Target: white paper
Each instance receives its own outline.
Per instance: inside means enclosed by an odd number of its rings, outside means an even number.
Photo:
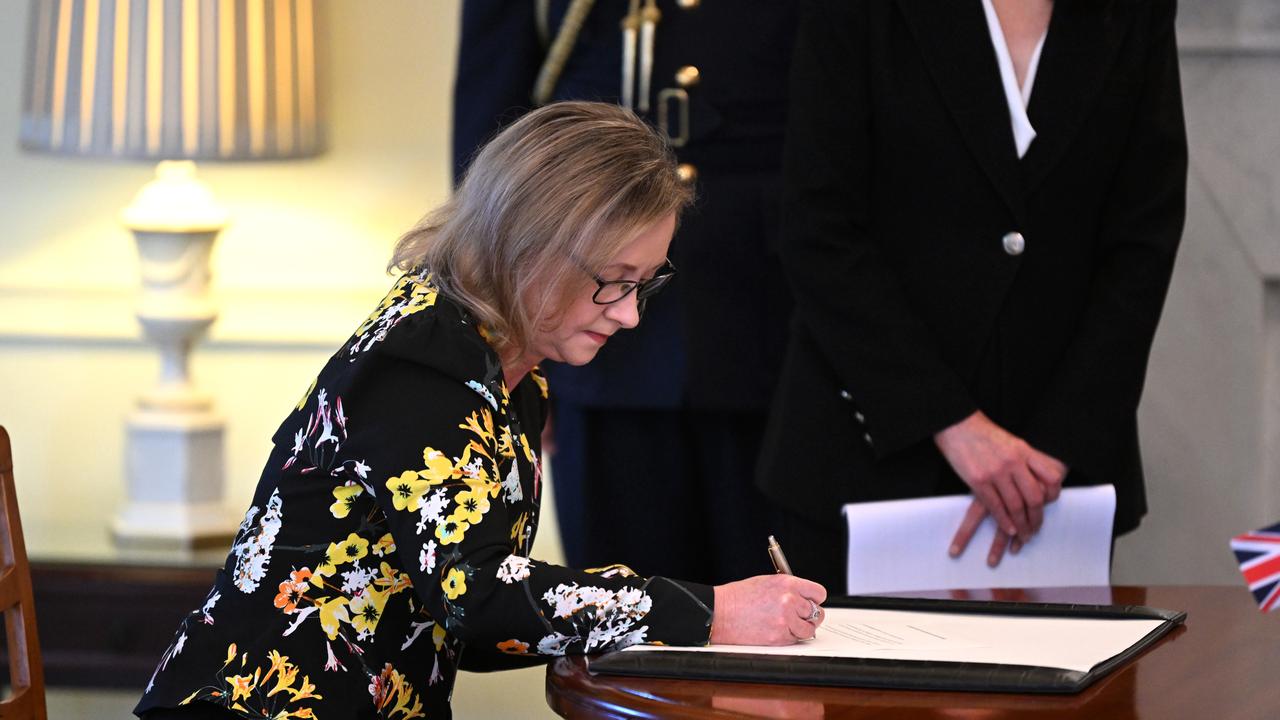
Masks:
[[[691,647],[636,645],[622,652],[643,652],[662,651],[739,653],[796,657],[837,657],[986,663],[1055,668],[1087,672],[1096,665],[1123,652],[1161,625],[1162,620],[1069,618],[901,611],[848,608],[827,608],[825,621],[813,640],[784,646],[748,646],[726,645]]]
[[[843,506],[848,527],[847,592],[853,594],[960,588],[1025,588],[1055,586],[1109,585],[1111,534],[1115,503],[1114,487],[1108,485],[1064,489],[1057,501],[1046,506],[1042,529],[1015,555],[1007,553],[996,568],[987,567],[986,558],[995,534],[994,521],[989,517],[983,521],[962,556],[952,559],[947,551],[972,498],[966,495],[852,504]]]

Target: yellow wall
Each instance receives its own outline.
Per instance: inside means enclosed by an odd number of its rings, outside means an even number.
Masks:
[[[233,214],[232,224],[218,240],[212,264],[223,316],[193,356],[193,374],[226,416],[227,504],[238,511],[246,507],[274,430],[322,364],[382,296],[389,283],[383,270],[396,237],[448,194],[450,180],[448,144],[451,89],[457,39],[459,0],[332,0],[324,5],[321,54],[329,151],[313,161],[240,165],[203,164],[199,172]],[[133,241],[115,218],[153,171],[148,165],[25,154],[17,146],[28,2],[4,0],[0,10],[0,240],[0,422],[12,433],[18,488],[29,552],[34,557],[111,558],[113,551],[106,525],[123,498],[124,417],[158,371],[154,352],[141,341],[131,307],[138,278]],[[536,669],[462,679],[454,698],[460,717],[550,717],[542,697],[542,670]],[[553,562],[561,559],[553,512],[546,512],[535,553]]]
[[[245,507],[275,427],[314,373],[385,291],[388,281],[383,269],[395,238],[449,191],[448,131],[458,9],[457,1],[381,0],[374,2],[329,2],[322,23],[321,69],[330,150],[318,159],[290,163],[202,164],[200,172],[234,216],[213,252],[214,285],[224,313],[192,361],[194,374],[228,418],[226,456],[230,506]],[[123,420],[138,392],[152,382],[157,368],[154,353],[142,342],[131,310],[138,272],[132,239],[115,218],[153,171],[149,164],[100,161],[23,153],[16,145],[29,3],[10,0],[0,27],[0,210],[6,226],[0,238],[0,420],[12,433],[21,501],[32,556],[65,549],[67,538],[92,543],[123,494]]]

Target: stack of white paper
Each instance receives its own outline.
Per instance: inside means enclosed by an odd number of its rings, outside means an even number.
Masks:
[[[986,518],[960,558],[948,556],[949,545],[971,501],[971,496],[952,496],[844,505],[849,534],[847,565],[848,594],[959,588],[1020,588],[1088,585],[1109,586],[1110,556],[1115,499],[1114,488],[1109,485],[1065,489],[1057,501],[1046,506],[1042,529],[1015,556],[1007,553],[996,568],[987,567],[986,559],[995,533],[994,520]]]

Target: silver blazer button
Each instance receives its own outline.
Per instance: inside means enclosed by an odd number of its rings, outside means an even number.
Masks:
[[[1014,231],[1006,234],[1002,237],[1002,243],[1004,251],[1011,256],[1016,256],[1022,254],[1026,244],[1024,236],[1019,232]]]

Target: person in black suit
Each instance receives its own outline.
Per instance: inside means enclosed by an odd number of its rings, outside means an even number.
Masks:
[[[776,255],[787,78],[796,23],[795,5],[774,0],[549,1],[467,0],[462,6],[462,31],[455,90],[453,147],[456,173],[461,177],[474,150],[503,125],[540,103],[572,99],[604,100],[629,106],[669,136],[685,179],[696,186],[698,202],[682,220],[671,254],[681,278],[648,305],[645,322],[637,331],[610,343],[589,367],[548,366],[546,370],[554,393],[552,470],[558,517],[567,560],[576,566],[621,561],[642,572],[658,572],[712,583],[772,570],[763,547],[770,528],[768,503],[753,486],[754,466],[784,351],[791,302]],[[662,533],[636,533],[636,522],[664,528]]]
[[[1010,540],[1014,551],[1033,534],[1059,485],[1112,483],[1117,491],[1116,532],[1132,531],[1146,511],[1136,418],[1149,351],[1166,294],[1184,221],[1187,156],[1175,40],[1173,0],[1042,0],[1042,38],[1030,56],[1024,30],[1035,20],[1003,0],[812,0],[803,10],[792,73],[792,100],[786,152],[783,261],[798,308],[759,470],[759,486],[786,511],[781,538],[797,572],[837,589],[844,586],[842,503],[974,492],[974,504],[952,547],[961,552],[982,516],[993,513],[1000,529],[987,561],[996,564]],[[1008,55],[1019,74],[1009,81]],[[1003,36],[990,18],[1002,15]]]

